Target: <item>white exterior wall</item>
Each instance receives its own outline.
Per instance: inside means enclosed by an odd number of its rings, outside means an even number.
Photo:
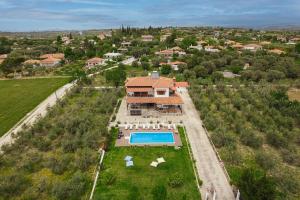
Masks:
[[[169,97],[169,88],[155,88],[154,91],[154,97]],[[156,92],[158,91],[161,91],[162,90],[166,91],[164,95],[160,95]]]

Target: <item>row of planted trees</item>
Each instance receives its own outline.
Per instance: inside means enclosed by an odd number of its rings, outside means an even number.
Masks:
[[[0,191],[1,195],[0,199],[81,199],[88,193],[91,186],[93,170],[97,162],[97,151],[102,143],[108,140],[108,135],[107,126],[109,122],[109,118],[121,93],[118,89],[99,91],[84,89],[76,86],[68,95],[68,96],[51,109],[45,118],[41,119],[31,128],[26,129],[17,134],[17,138],[14,144],[3,146],[3,153],[0,157]]]
[[[300,150],[299,145],[300,133],[299,129],[300,121],[300,103],[295,101],[291,102],[287,97],[285,88],[276,87],[266,84],[241,87],[237,86],[231,87],[225,86],[220,84],[215,87],[211,86],[205,87],[194,83],[190,93],[197,109],[200,111],[201,117],[209,133],[223,160],[233,182],[240,188],[243,199],[275,199],[277,198],[290,199],[296,198],[299,194],[300,182],[299,183]]]

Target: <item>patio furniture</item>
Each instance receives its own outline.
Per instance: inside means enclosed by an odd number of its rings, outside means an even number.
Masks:
[[[158,164],[166,162],[163,157],[159,157],[161,158],[157,158],[157,162],[160,163]]]
[[[146,125],[144,123],[142,126],[143,129],[146,129]]]
[[[168,130],[171,130],[171,126],[172,125],[168,124]]]
[[[153,162],[150,164],[150,166],[155,167],[157,167],[159,163],[155,161],[151,161]]]
[[[139,128],[139,125],[137,123],[135,126],[136,130],[140,129]]]
[[[133,161],[127,161],[126,163],[126,167],[129,167],[134,166]]]
[[[177,125],[173,124],[173,129],[176,130],[176,126]]]
[[[128,126],[129,125],[125,124],[125,130],[128,130]]]
[[[132,160],[132,156],[127,155],[124,159],[126,161],[131,161]]]
[[[134,129],[133,128],[133,124],[130,124],[129,127],[130,130]]]

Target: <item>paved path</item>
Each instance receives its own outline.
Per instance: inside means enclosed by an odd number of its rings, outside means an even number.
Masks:
[[[9,144],[13,142],[15,140],[12,136],[13,133],[16,133],[21,130],[24,124],[28,125],[32,125],[40,116],[42,117],[46,115],[47,111],[47,107],[52,106],[56,103],[57,98],[59,99],[63,97],[66,93],[75,83],[76,82],[72,82],[65,85],[60,88],[53,93],[46,99],[30,112],[19,121],[16,125],[0,138],[0,149],[5,144]]]
[[[202,122],[196,109],[188,93],[189,92],[182,92],[181,96],[184,102],[185,117],[183,117],[183,121],[186,128],[188,138],[190,142],[193,155],[196,161],[196,165],[198,173],[200,178],[203,182],[201,189],[201,193],[202,199],[205,199],[206,191],[212,187],[216,190],[217,194],[216,199],[221,200],[231,200],[235,199],[230,185],[213,149],[211,145],[204,129],[202,126]],[[212,197],[209,198],[212,199]]]

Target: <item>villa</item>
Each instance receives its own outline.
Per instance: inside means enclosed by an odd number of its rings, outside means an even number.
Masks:
[[[249,50],[253,52],[256,52],[258,50],[262,50],[262,46],[257,44],[246,44],[248,45],[244,45],[243,50]]]
[[[92,58],[86,61],[86,68],[90,69],[98,65],[102,65],[105,64],[105,60],[101,58],[97,57],[93,57],[95,58]]]
[[[151,76],[143,77],[138,77],[128,78],[125,83],[126,90],[127,96],[126,95],[127,113],[128,115],[141,116],[151,116],[157,114],[182,114],[182,106],[183,102],[180,96],[176,92],[176,82],[173,78],[160,77],[159,72],[152,72]]]
[[[59,65],[60,65],[61,59],[59,59],[52,57],[48,57],[50,58],[47,58],[43,60],[40,61],[40,66],[47,67],[55,67]]]
[[[145,42],[149,42],[153,41],[154,37],[155,36],[149,35],[142,35],[141,38],[142,41]]]
[[[186,55],[186,54],[181,48],[177,47],[172,47],[174,48],[158,51],[160,52],[155,52],[156,55],[161,56],[167,58],[171,58],[174,54],[178,54],[180,56]]]
[[[179,66],[182,65],[188,65],[184,62],[179,61],[175,61],[173,62],[166,62],[168,63],[164,62],[162,62],[161,61],[160,66],[166,65],[170,65],[174,71],[178,71],[179,70]]]
[[[122,56],[122,54],[120,53],[111,52],[113,53],[108,53],[104,54],[104,57],[108,59],[112,59],[117,58]]]

